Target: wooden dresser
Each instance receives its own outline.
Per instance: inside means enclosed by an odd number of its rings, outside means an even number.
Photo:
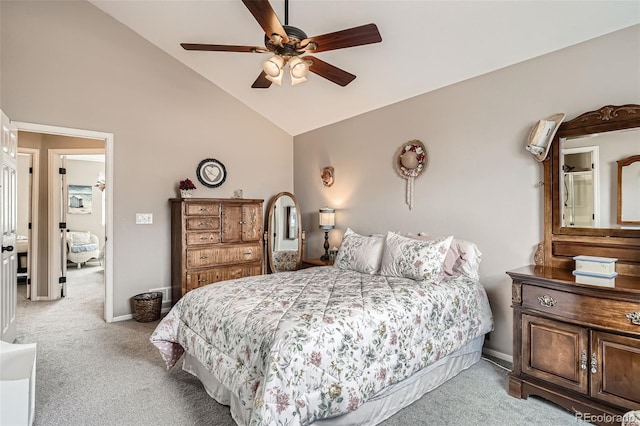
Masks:
[[[509,376],[509,395],[520,398],[537,395],[560,405],[571,411],[600,417],[580,418],[598,424],[616,424],[616,416],[631,410],[640,410],[640,277],[618,275],[613,287],[577,284],[571,270],[539,266],[528,266],[506,273],[512,278],[513,326],[513,370]]]
[[[263,200],[246,199],[184,198],[171,200],[172,298],[173,305],[188,291],[204,285],[230,279],[263,274]]]

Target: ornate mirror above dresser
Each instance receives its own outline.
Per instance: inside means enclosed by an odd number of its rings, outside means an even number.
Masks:
[[[274,197],[270,202],[268,207],[267,240],[267,253],[270,272],[278,272],[296,270],[300,268],[302,253],[301,221],[299,205],[294,195],[288,192],[281,192]]]
[[[627,223],[621,224],[617,219],[618,204],[631,205],[634,201],[632,190],[625,191],[618,201],[618,161],[640,154],[640,105],[629,104],[620,106],[608,105],[593,111],[589,111],[561,124],[553,141],[549,158],[544,161],[545,189],[545,230],[544,255],[539,257],[543,265],[573,270],[573,257],[579,255],[603,256],[617,258],[617,272],[628,275],[640,275],[640,224]]]

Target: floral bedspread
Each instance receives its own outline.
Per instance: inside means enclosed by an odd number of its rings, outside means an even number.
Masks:
[[[385,387],[401,380],[463,346],[467,341],[493,330],[493,320],[486,294],[480,282],[465,277],[447,278],[437,282],[419,282],[408,279],[365,274],[333,267],[316,267],[297,271],[250,277],[205,286],[187,293],[159,324],[150,339],[160,350],[170,369],[185,350],[194,356],[248,408],[253,407],[250,425],[306,425],[318,419],[335,416],[352,411]]]

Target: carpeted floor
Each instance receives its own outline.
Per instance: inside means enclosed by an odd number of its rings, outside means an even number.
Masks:
[[[108,324],[103,321],[103,279],[101,267],[88,265],[79,270],[69,270],[68,296],[60,300],[49,302],[32,302],[25,299],[25,285],[19,286],[18,318],[18,343],[38,342],[35,424],[43,426],[56,425],[72,426],[105,425],[121,426],[170,425],[198,425],[235,426],[227,407],[218,404],[208,396],[197,379],[178,368],[166,372],[159,354],[148,339],[158,322],[140,323],[132,320]],[[434,425],[574,425],[580,422],[570,413],[539,399],[518,400],[507,395],[507,371],[485,360],[481,361],[381,424],[385,426]]]

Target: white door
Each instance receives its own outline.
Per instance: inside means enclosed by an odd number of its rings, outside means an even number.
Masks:
[[[50,209],[51,213],[49,217],[50,240],[49,265],[49,297],[51,300],[66,296],[67,289],[66,282],[67,268],[66,270],[67,255],[66,251],[67,193],[65,161],[65,155],[57,154],[54,149],[49,151],[50,159],[49,165],[50,169]]]
[[[1,258],[2,262],[0,272],[0,340],[13,342],[17,333],[16,315],[17,295],[17,260],[16,239],[17,217],[17,130],[10,122],[6,115],[0,110],[2,132],[0,146],[0,224],[2,253]]]

